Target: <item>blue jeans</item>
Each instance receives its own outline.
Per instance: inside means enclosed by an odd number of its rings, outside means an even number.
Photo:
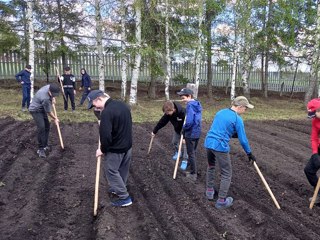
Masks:
[[[84,87],[84,89],[81,100],[80,101],[80,105],[82,105],[86,99],[88,95],[90,92],[90,90],[88,90],[88,87]]]
[[[26,104],[28,109],[29,107],[31,98],[30,96],[31,86],[28,84],[22,84],[22,94],[23,92],[22,101],[22,107],[25,108]]]

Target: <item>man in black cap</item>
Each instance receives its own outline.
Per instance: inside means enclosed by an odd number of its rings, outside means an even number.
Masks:
[[[26,111],[26,106],[27,104],[27,109],[29,108],[31,97],[30,98],[31,87],[31,83],[30,79],[31,73],[31,65],[26,65],[25,69],[19,72],[19,73],[15,75],[16,80],[21,84],[22,88],[22,111]]]
[[[59,122],[59,119],[54,115],[52,105],[56,103],[55,97],[59,95],[60,88],[55,84],[51,84],[41,87],[33,98],[29,108],[29,111],[33,118],[36,124],[38,132],[38,148],[37,152],[40,158],[46,158],[46,154],[49,150],[48,144],[48,140],[50,128],[50,123],[48,119],[48,115],[54,120],[56,124]]]
[[[68,97],[70,97],[71,104],[72,108],[72,111],[75,111],[75,103],[74,99],[76,94],[75,77],[75,76],[71,74],[71,70],[70,67],[65,67],[64,70],[65,73],[62,75],[58,81],[62,81],[62,83],[64,91],[64,97],[65,95],[64,102],[64,110],[66,111],[68,108]]]
[[[87,97],[89,103],[88,106],[88,110],[95,106],[95,110],[102,111],[101,114],[100,128],[99,128],[101,147],[96,152],[96,158],[104,154],[104,175],[106,178],[110,187],[109,192],[113,192],[118,196],[117,200],[112,202],[112,206],[123,207],[128,206],[132,204],[132,200],[127,190],[126,184],[127,182],[132,154],[132,121],[130,109],[125,103],[111,99],[109,95],[99,90],[92,90]]]

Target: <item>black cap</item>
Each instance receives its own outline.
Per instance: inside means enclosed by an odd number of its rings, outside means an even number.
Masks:
[[[49,91],[50,91],[52,96],[55,97],[59,95],[60,89],[57,84],[52,83],[51,85],[50,83]]]
[[[194,94],[192,90],[188,88],[184,88],[179,92],[176,93],[181,96],[193,95]]]
[[[32,69],[31,65],[26,65],[26,67],[25,68],[30,70],[31,69]]]
[[[99,97],[104,95],[104,92],[100,90],[94,90],[90,92],[87,97],[89,103],[88,104],[88,109],[91,109],[93,106],[93,100],[94,100]]]
[[[70,71],[71,70],[70,67],[68,67],[68,66],[63,69],[66,71]]]

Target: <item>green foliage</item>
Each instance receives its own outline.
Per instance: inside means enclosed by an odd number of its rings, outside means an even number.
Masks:
[[[178,84],[182,84],[184,85],[188,83],[189,81],[189,79],[185,77],[184,76],[183,74],[179,74],[174,77],[172,79],[173,82]]]
[[[7,51],[11,50],[17,46],[19,42],[19,39],[17,33],[16,33],[12,30],[12,26],[10,22],[6,20],[6,17],[9,17],[14,15],[15,13],[14,9],[9,5],[5,3],[1,2],[0,3],[0,54]]]

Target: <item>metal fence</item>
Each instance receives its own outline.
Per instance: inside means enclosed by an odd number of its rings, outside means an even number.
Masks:
[[[294,72],[268,72],[268,90],[288,92],[292,91],[297,92],[305,92],[309,82],[309,73],[297,73],[293,89],[292,89],[294,76]],[[98,56],[93,53],[79,53],[67,58],[67,63],[71,68],[74,75],[80,80],[80,69],[85,68],[93,80],[98,80]],[[0,55],[0,79],[14,79],[15,74],[24,69],[26,63],[22,58],[20,54],[11,52]],[[172,79],[170,83],[171,86],[183,84],[182,80],[192,83],[195,75],[195,69],[194,64],[190,62],[180,63],[172,62]],[[121,61],[120,57],[114,54],[105,54],[103,60],[104,64],[105,78],[106,81],[121,81]],[[232,65],[224,66],[212,65],[213,69],[213,86],[222,87],[229,85],[232,77]],[[46,72],[45,74],[46,64],[44,58],[37,55],[35,57],[35,65],[33,71],[37,80],[46,80]],[[261,71],[252,71],[250,74],[249,85],[250,89],[261,89]],[[49,60],[49,80],[55,79],[56,74],[54,66],[59,67],[61,75],[63,68],[61,58]],[[139,82],[146,82],[150,81],[150,74],[148,62],[142,60],[142,64],[140,70]],[[207,64],[202,62],[200,69],[200,85],[206,85],[207,81]],[[242,86],[240,73],[238,74],[236,82],[237,88]],[[132,65],[128,64],[128,79],[131,79]],[[158,78],[160,82],[165,78]]]

